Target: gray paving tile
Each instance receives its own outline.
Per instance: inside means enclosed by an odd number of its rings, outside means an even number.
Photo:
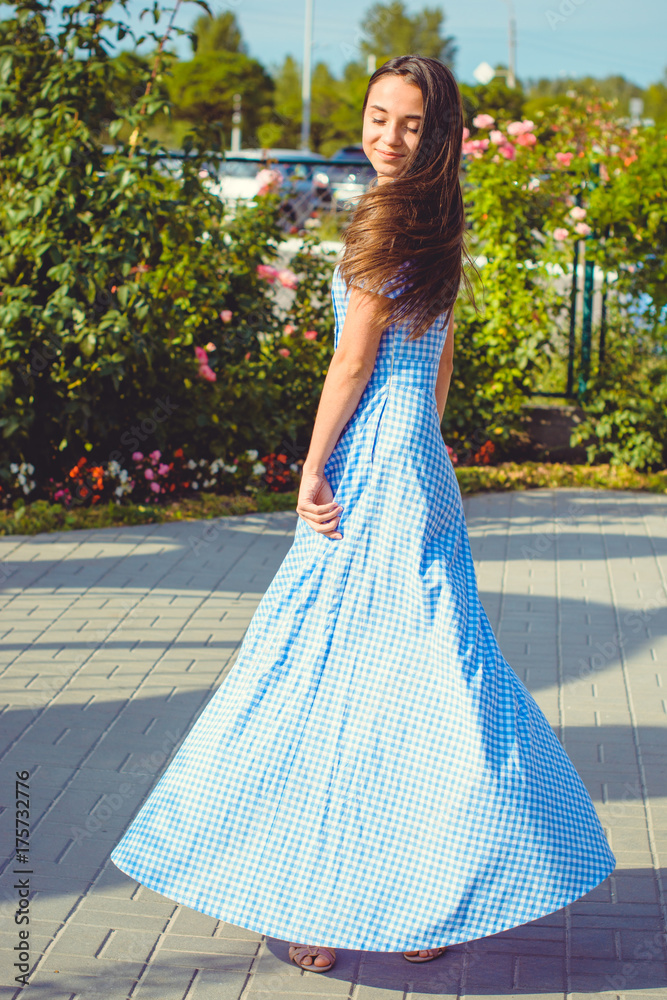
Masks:
[[[287,946],[175,904],[122,875],[108,859],[109,852],[212,691],[231,668],[244,629],[289,545],[296,522],[295,513],[0,539],[0,550],[21,567],[5,579],[0,602],[0,632],[18,648],[0,650],[0,663],[14,663],[0,678],[5,739],[17,740],[2,764],[34,768],[35,859],[41,865],[33,903],[35,951],[58,938],[31,977],[30,996],[124,999],[138,981],[132,1000],[235,1000],[255,997],[346,996],[355,983],[354,1000],[456,996],[462,979],[467,998],[516,996],[579,1000],[595,995],[625,1000],[662,996],[665,986],[664,927],[651,851],[667,852],[667,791],[664,737],[667,650],[658,613],[644,611],[667,579],[667,498],[590,490],[538,490],[463,499],[482,600],[510,664],[533,692],[591,791],[619,862],[615,875],[570,907],[568,932],[565,910],[469,945],[452,947],[443,960],[410,967],[400,955],[339,951],[335,968],[328,974],[305,973],[287,963]],[[72,825],[89,833],[73,850]],[[624,629],[624,656],[613,637]],[[190,542],[205,543],[195,558]],[[642,775],[652,801],[644,801]],[[563,980],[566,959],[572,979]]]

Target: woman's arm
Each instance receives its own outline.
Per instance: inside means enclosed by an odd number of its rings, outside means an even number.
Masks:
[[[453,369],[454,339],[454,332],[453,309],[448,326],[445,343],[443,349],[439,365],[435,389],[436,403],[441,423],[442,422]]]
[[[308,453],[303,465],[303,472],[321,474],[344,427],[354,412],[373,371],[383,328],[376,316],[381,297],[371,293],[366,293],[357,288],[352,288],[343,328],[325,380],[318,408]]]
[[[333,501],[333,491],[324,476],[324,467],[343,429],[354,412],[373,371],[380,340],[384,327],[377,314],[381,300],[379,296],[353,288],[350,295],[343,329],[326,377],[319,403],[308,454],[303,467],[296,511],[316,531],[327,535],[333,539],[339,539],[343,536],[338,530],[338,521],[342,508]]]

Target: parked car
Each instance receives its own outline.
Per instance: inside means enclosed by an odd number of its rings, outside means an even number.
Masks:
[[[370,163],[361,145],[351,145],[342,147],[333,154],[330,158],[332,162],[343,161],[347,163],[352,162],[357,162],[361,164],[368,164]]]
[[[282,177],[282,184],[279,190],[283,197],[282,211],[285,228],[300,227],[313,212],[331,206],[332,194],[327,175],[322,169],[330,161],[313,152],[290,149],[272,148],[268,149],[248,149],[226,154],[224,163],[217,169],[217,180],[212,180],[209,186],[211,191],[232,207],[237,200],[252,201],[259,191],[261,185],[260,172],[267,167],[277,171]]]

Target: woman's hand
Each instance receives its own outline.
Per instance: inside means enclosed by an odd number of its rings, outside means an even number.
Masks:
[[[325,534],[334,539],[339,539],[344,536],[337,530],[338,526],[339,516],[343,509],[337,502],[333,501],[333,492],[330,485],[323,474],[303,471],[296,510],[299,515],[317,532]]]

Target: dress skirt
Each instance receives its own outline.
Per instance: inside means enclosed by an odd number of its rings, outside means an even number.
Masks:
[[[395,324],[383,332],[372,377],[326,464],[325,473],[342,508],[340,541],[323,536],[299,518],[291,547],[254,613],[235,662],[111,855],[114,864],[138,882],[182,904],[236,925],[280,939],[357,950],[402,951],[470,941],[539,918],[579,898],[609,876],[615,863],[589,795],[543,713],[502,654],[480,599],[458,483],[440,428],[434,389],[447,328],[443,316],[418,341],[406,341],[407,330]],[[338,344],[348,295],[336,270],[332,287]]]

